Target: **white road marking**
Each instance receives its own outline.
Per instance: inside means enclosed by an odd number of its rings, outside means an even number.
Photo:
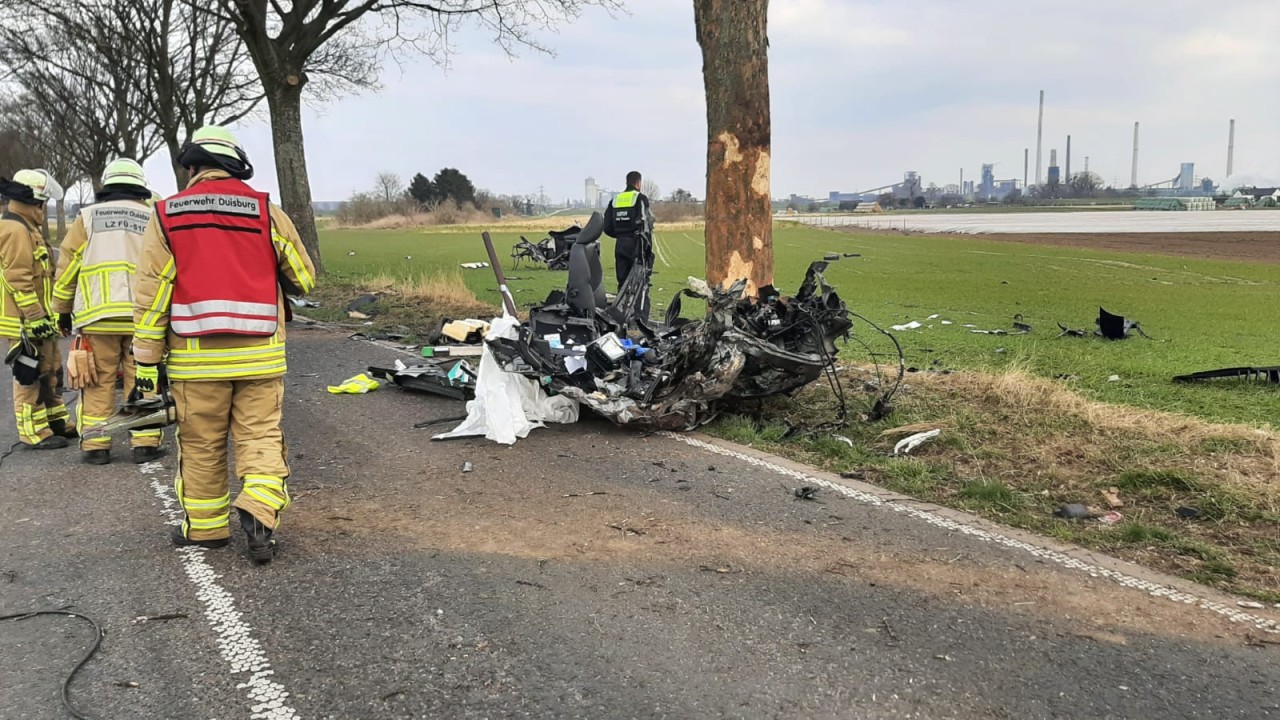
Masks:
[[[1271,633],[1280,633],[1280,622],[1241,611],[1238,607],[1227,605],[1168,586],[1131,576],[1115,570],[1101,567],[1063,553],[935,514],[904,503],[887,503],[883,498],[733,450],[678,433],[661,431],[658,434],[719,455],[731,457],[803,483],[823,487],[865,504],[890,510],[941,528],[966,535],[982,541],[1025,552],[1037,558],[1074,570],[1086,573],[1092,577],[1106,579],[1125,587],[1143,591],[1154,597],[1167,599],[1173,602],[1196,606],[1222,616],[1233,622],[1252,624],[1256,629]]]
[[[183,568],[192,584],[196,587],[196,596],[203,604],[207,621],[217,635],[219,652],[233,675],[249,674],[248,679],[236,685],[237,689],[246,690],[250,702],[250,720],[298,720],[299,715],[287,702],[289,694],[283,686],[271,679],[273,671],[265,652],[238,610],[233,596],[218,583],[218,575],[205,559],[206,549],[195,547],[175,548],[183,560]],[[157,461],[140,466],[141,473],[151,477],[151,487],[163,506],[162,511],[169,525],[179,525],[183,521],[180,506],[170,487],[158,477],[166,472],[164,466]]]

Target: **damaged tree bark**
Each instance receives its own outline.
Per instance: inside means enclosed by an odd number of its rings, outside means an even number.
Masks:
[[[706,277],[712,288],[746,278],[748,296],[756,296],[760,287],[772,285],[774,269],[770,175],[771,130],[767,48],[767,0],[694,0],[696,35],[702,51],[708,126],[706,213]]]

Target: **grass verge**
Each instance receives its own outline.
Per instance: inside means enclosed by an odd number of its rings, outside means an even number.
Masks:
[[[997,374],[969,372],[911,374],[896,413],[882,422],[857,424],[835,431],[814,426],[815,419],[831,418],[831,392],[818,384],[793,397],[767,402],[756,414],[729,416],[708,427],[712,434],[795,458],[929,501],[965,510],[1007,524],[1108,553],[1220,589],[1269,602],[1280,602],[1280,478],[1280,435],[1239,425],[1215,424],[1176,414],[1104,404],[1082,397],[1060,383],[1015,370]],[[1099,515],[1112,509],[1106,495],[1115,487],[1123,519],[1112,525],[1098,519],[1062,520],[1052,512],[1065,503],[1085,503]],[[905,457],[891,457],[895,442],[911,433],[942,427],[941,436]],[[848,370],[845,384],[856,387],[866,379]],[[1195,509],[1195,518],[1180,517],[1178,508]]]
[[[460,271],[445,270],[428,274],[397,276],[385,273],[364,277],[346,277],[332,273],[326,275],[324,281],[308,298],[319,303],[320,307],[306,309],[304,314],[314,319],[340,325],[371,334],[392,333],[405,336],[405,343],[427,343],[444,318],[456,319],[474,317],[489,319],[498,313],[498,308],[477,298],[465,283]],[[352,301],[366,295],[375,295],[378,301],[360,308],[360,312],[369,316],[367,320],[350,318],[346,309]]]

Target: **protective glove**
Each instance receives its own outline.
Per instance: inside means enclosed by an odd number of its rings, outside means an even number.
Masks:
[[[160,370],[158,364],[137,363],[136,370],[134,388],[128,399],[132,402],[157,396],[160,390]]]
[[[71,313],[60,313],[58,317],[58,327],[61,333],[65,337],[69,337],[73,330],[73,317]]]
[[[46,316],[28,324],[27,329],[30,336],[37,341],[43,342],[55,338],[59,335],[58,329],[50,318]]]

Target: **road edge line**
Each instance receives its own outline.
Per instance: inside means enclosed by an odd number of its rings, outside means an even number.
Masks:
[[[236,683],[236,690],[246,690],[250,702],[250,720],[299,720],[300,716],[287,702],[290,693],[279,683],[272,679],[274,672],[264,650],[236,605],[234,596],[217,581],[219,576],[205,558],[208,549],[197,547],[179,547],[174,549],[182,558],[183,570],[196,590],[196,596],[203,606],[206,620],[216,635],[220,655],[234,676],[249,673],[248,681]],[[150,480],[150,486],[162,505],[161,512],[166,518],[166,525],[177,526],[183,521],[178,502],[171,488],[157,476],[166,471],[161,462],[150,462],[140,466],[140,472]]]
[[[1056,541],[1030,532],[1009,527],[963,512],[919,500],[867,483],[841,478],[830,473],[762,451],[699,433],[661,431],[656,434],[715,454],[733,458],[803,483],[820,486],[867,505],[895,512],[931,525],[1013,550],[1025,552],[1035,558],[1159,598],[1209,611],[1234,623],[1248,624],[1263,632],[1280,634],[1280,622],[1244,611],[1235,604],[1242,599],[1188,581],[1106,555]]]

